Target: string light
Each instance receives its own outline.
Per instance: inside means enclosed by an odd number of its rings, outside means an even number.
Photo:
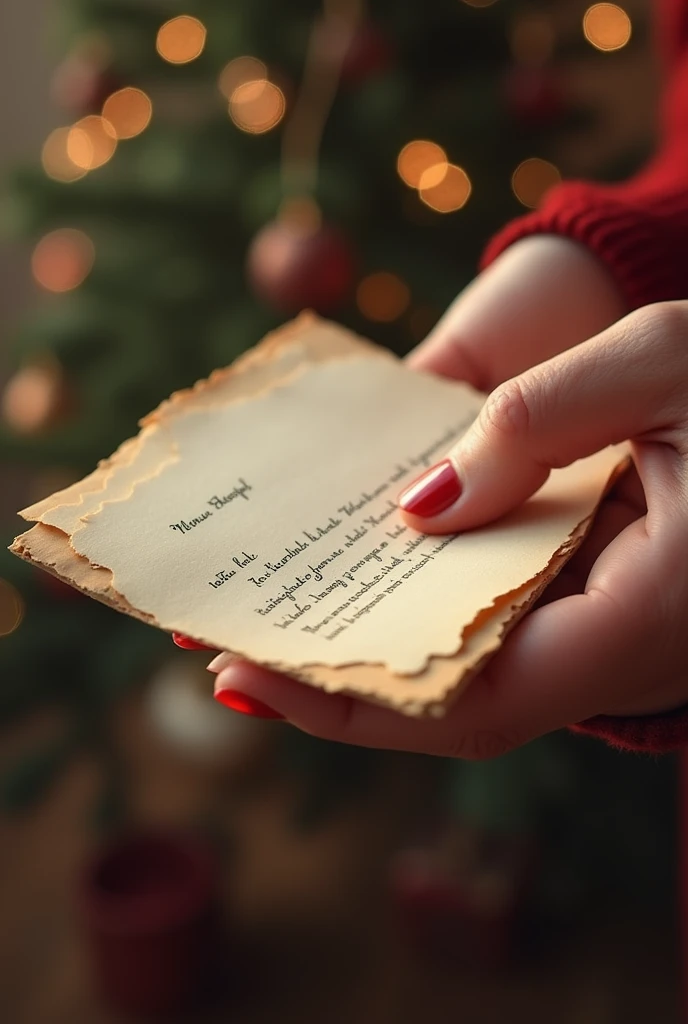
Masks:
[[[67,127],[61,127],[52,131],[44,143],[41,154],[41,160],[44,171],[48,177],[56,181],[67,183],[75,181],[85,176],[86,170],[82,167],[77,166],[69,156],[68,147],[68,142],[71,129]]]
[[[2,416],[15,433],[34,436],[60,420],[67,410],[67,397],[63,375],[61,368],[55,359],[48,358],[22,367],[8,382],[2,394]]]
[[[205,47],[206,37],[206,28],[199,19],[186,15],[180,15],[169,20],[162,25],[158,32],[156,42],[156,50],[162,58],[172,64],[183,64],[188,63],[199,57]]]
[[[229,104],[230,117],[237,127],[246,132],[254,134],[262,134],[272,129],[283,119],[286,109],[285,95],[279,87],[264,79],[245,82],[233,91]]]
[[[376,322],[391,322],[399,318],[406,310],[410,303],[411,297],[409,287],[396,275],[389,272],[378,272],[369,275],[360,282],[356,295],[357,305],[361,312],[369,319]]]
[[[446,214],[457,211],[465,205],[470,195],[472,188],[469,177],[463,169],[453,164],[449,164],[444,174],[438,182],[436,172],[433,167],[423,175],[419,192],[421,200],[429,207],[437,212]]]
[[[228,101],[237,88],[251,81],[262,81],[267,79],[267,67],[262,61],[250,56],[242,56],[230,61],[222,70],[218,78],[218,89]]]
[[[546,192],[561,180],[561,175],[559,171],[551,162],[538,158],[528,158],[517,167],[512,176],[512,189],[517,199],[526,207],[535,208],[539,205]]]
[[[102,112],[103,117],[107,124],[111,125],[117,139],[131,139],[143,132],[150,122],[152,115],[152,104],[150,98],[140,89],[132,87],[126,87],[113,93],[105,102]]]
[[[88,115],[71,127],[67,140],[67,153],[69,158],[76,167],[84,171],[90,171],[102,166],[110,160],[114,154],[117,146],[117,138],[113,126],[101,116],[95,115]]]
[[[631,20],[625,10],[617,5],[608,3],[593,4],[586,11],[583,18],[583,30],[585,37],[592,46],[599,50],[608,52],[623,48],[630,40],[632,32]]]
[[[433,171],[438,175],[438,183],[445,174],[448,166],[447,153],[438,145],[428,140],[416,140],[405,145],[399,154],[397,162],[397,170],[399,175],[408,186],[415,189],[419,189],[424,175]]]
[[[0,579],[0,637],[4,637],[14,633],[21,623],[25,613],[25,604],[22,597],[17,589],[4,579]]]
[[[58,229],[44,236],[35,247],[31,261],[33,275],[38,284],[49,291],[59,293],[75,289],[86,279],[92,268],[95,257],[95,249],[91,240],[84,232],[74,229]]]

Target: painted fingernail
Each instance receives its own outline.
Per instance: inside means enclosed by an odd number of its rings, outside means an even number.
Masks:
[[[397,505],[405,512],[425,518],[433,517],[445,511],[460,497],[462,490],[461,484],[453,464],[448,460],[444,460],[425,472],[400,494]]]
[[[173,642],[179,647],[185,650],[194,651],[212,651],[217,649],[203,644],[202,644],[182,634],[174,633],[172,635]]]
[[[236,712],[261,719],[284,720],[284,716],[261,702],[239,691],[231,689],[216,689],[214,696],[218,702]]]

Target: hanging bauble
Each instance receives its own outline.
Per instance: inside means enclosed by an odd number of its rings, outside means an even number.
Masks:
[[[342,82],[349,86],[354,86],[388,70],[393,61],[393,47],[389,38],[375,23],[369,21],[361,25],[354,35],[343,62],[341,74]]]
[[[94,45],[81,47],[68,55],[55,71],[51,84],[52,100],[62,109],[73,116],[83,116],[89,114],[99,114],[106,99],[124,84],[114,72],[105,49]]]
[[[265,751],[266,731],[262,723],[242,715],[229,713],[213,699],[213,679],[205,668],[213,653],[178,653],[159,668],[148,686],[146,702],[149,716],[156,731],[169,745],[190,760],[205,764],[244,767],[255,758],[263,758]]]
[[[24,365],[10,378],[2,394],[0,406],[4,420],[15,433],[25,435],[35,435],[46,431],[58,424],[68,415],[71,405],[69,391],[62,369],[56,359],[47,358]]]
[[[294,202],[275,219],[260,230],[249,247],[247,269],[251,285],[258,298],[281,313],[291,315],[307,308],[323,313],[329,313],[341,306],[350,294],[355,274],[355,259],[352,247],[346,236],[337,227],[322,223],[318,209],[308,200]]]
[[[514,67],[507,72],[504,81],[504,101],[508,111],[518,121],[532,128],[545,128],[560,120],[566,109],[566,103],[557,79],[547,68],[536,68]]]

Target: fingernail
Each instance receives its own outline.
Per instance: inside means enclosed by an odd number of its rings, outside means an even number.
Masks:
[[[207,666],[207,670],[212,673],[218,673],[229,666],[235,659],[234,655],[228,652],[220,652]]]
[[[182,634],[174,633],[172,635],[173,642],[179,647],[185,650],[194,651],[199,651],[203,650],[208,651],[216,650],[216,648],[202,644]]]
[[[433,517],[445,511],[460,497],[462,489],[460,480],[452,463],[448,460],[443,460],[423,474],[401,493],[398,499],[398,505],[405,512],[425,518]]]
[[[214,696],[218,702],[236,712],[261,719],[284,720],[284,716],[261,702],[239,691],[231,689],[216,689]]]

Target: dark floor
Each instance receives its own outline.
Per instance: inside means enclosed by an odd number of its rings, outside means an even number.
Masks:
[[[606,914],[551,936],[548,946],[507,970],[485,974],[460,966],[435,968],[417,958],[390,922],[384,884],[389,853],[398,839],[404,799],[392,779],[383,798],[378,793],[332,819],[328,826],[303,837],[287,823],[288,787],[276,779],[254,786],[248,798],[246,780],[255,778],[262,756],[239,754],[220,767],[195,765],[164,748],[137,705],[123,716],[122,727],[136,783],[138,817],[148,822],[167,823],[217,816],[220,804],[239,837],[238,853],[226,880],[227,903],[235,932],[255,944],[259,982],[244,986],[240,1001],[227,963],[227,996],[215,1009],[190,1017],[197,1024],[231,1021],[240,1024],[421,1024],[446,1021],[485,1024],[679,1024],[676,942],[665,922]],[[79,931],[72,913],[74,880],[90,844],[84,811],[95,784],[91,768],[78,765],[34,814],[20,822],[0,825],[0,1019],[7,1024],[116,1024],[122,1019],[100,1007],[92,995]],[[22,743],[18,735],[2,752]]]

